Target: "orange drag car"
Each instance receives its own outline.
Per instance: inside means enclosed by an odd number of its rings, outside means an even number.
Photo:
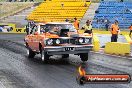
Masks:
[[[41,59],[42,61],[46,61],[48,60],[50,56],[55,55],[62,55],[63,58],[68,58],[70,53],[71,54],[79,55],[82,61],[86,61],[88,60],[89,52],[92,48],[93,47],[92,42],[92,34],[86,34],[88,33],[80,34],[78,33],[74,26],[70,23],[66,23],[60,22],[62,23],[54,22],[50,22],[48,23],[43,23],[35,24],[35,27],[34,27],[30,30],[30,34],[25,37],[25,42],[27,49],[27,53],[29,58],[33,58],[35,55],[40,53],[41,55]]]

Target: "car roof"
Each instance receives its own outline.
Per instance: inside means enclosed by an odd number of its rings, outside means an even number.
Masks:
[[[36,23],[39,25],[52,24],[71,24],[73,23],[65,22],[48,22],[46,23]]]
[[[46,24],[70,24],[72,23],[66,22],[49,22]]]

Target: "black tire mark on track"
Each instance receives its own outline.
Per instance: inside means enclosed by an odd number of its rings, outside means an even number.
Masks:
[[[15,42],[13,42],[10,40],[0,40],[0,48],[3,48],[11,51],[18,54],[24,54],[25,53],[24,50],[25,52],[24,47],[26,49],[24,45],[24,44],[19,43]]]

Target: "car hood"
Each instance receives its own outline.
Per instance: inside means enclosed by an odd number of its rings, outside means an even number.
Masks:
[[[83,33],[83,35],[81,32],[81,34],[73,32],[68,32],[67,36],[68,35],[67,37],[92,37],[92,35],[87,33]],[[47,33],[43,34],[47,37],[45,38],[60,38],[60,36],[56,34]]]

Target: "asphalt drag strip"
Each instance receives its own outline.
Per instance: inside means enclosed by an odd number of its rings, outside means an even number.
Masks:
[[[40,55],[34,56],[36,57],[32,59],[28,59],[26,53],[26,48],[21,44],[25,44],[21,42],[23,38],[23,35],[18,35],[18,38],[14,39],[11,40],[7,42],[8,39],[0,40],[0,50],[0,88],[131,88],[132,84],[90,84],[82,86],[78,85],[76,81],[76,77],[78,72],[77,70],[79,66],[83,64],[84,65],[88,68],[86,69],[88,74],[107,74],[111,73],[116,74],[123,74],[128,73],[132,75],[131,71],[130,71],[132,61],[127,59],[118,58],[114,58],[112,57],[99,54],[92,53],[91,52],[89,61],[88,61],[84,63],[80,60],[79,56],[70,55],[70,57],[68,58],[61,58],[61,56],[54,56],[46,63],[42,63],[40,60]],[[126,70],[121,70],[121,68],[124,69]],[[11,36],[13,35],[8,35]],[[1,81],[4,80],[6,81]],[[17,43],[16,41],[17,39]]]

